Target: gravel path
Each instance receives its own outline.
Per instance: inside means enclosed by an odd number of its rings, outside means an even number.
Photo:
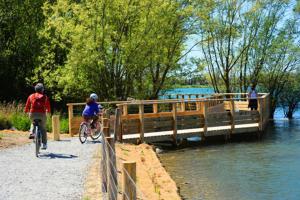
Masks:
[[[88,143],[82,145],[77,138],[71,138],[56,142],[48,141],[48,150],[42,150],[42,155],[40,158],[36,158],[34,154],[34,143],[9,149],[0,150],[0,200],[73,200],[77,200],[82,198],[84,181],[91,159],[95,152],[96,148],[100,148],[100,143],[86,142]]]

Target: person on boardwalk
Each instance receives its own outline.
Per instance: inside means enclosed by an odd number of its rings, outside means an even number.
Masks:
[[[258,106],[258,104],[257,100],[258,94],[255,88],[255,85],[252,85],[250,92],[248,94],[249,101],[248,108],[250,108],[252,110],[257,110]]]
[[[33,123],[36,119],[42,120],[41,121],[40,125],[42,137],[42,149],[46,149],[47,147],[47,141],[46,122],[47,118],[46,113],[50,113],[51,112],[50,107],[50,103],[48,98],[44,93],[44,87],[42,83],[38,83],[35,87],[35,93],[31,94],[27,99],[25,107],[25,113],[29,113],[29,117]],[[32,139],[34,138],[34,135],[31,131],[29,138]]]
[[[96,102],[98,99],[98,98],[97,94],[93,93],[92,93],[88,99],[87,97],[86,104],[86,105],[82,113],[83,119],[87,122],[92,119],[91,128],[95,128],[95,125],[99,118],[98,115],[102,114],[102,106]]]

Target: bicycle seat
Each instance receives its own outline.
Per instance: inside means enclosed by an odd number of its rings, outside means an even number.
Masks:
[[[42,120],[40,119],[34,119],[33,121],[35,122],[32,124],[37,125],[40,123],[41,123]]]

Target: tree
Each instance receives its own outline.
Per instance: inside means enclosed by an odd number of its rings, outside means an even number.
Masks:
[[[39,54],[41,42],[37,36],[37,33],[42,24],[44,19],[41,7],[45,1],[41,0],[31,0],[25,1],[9,0],[11,1],[3,0],[0,3],[0,78],[0,100],[8,100],[8,101],[17,99],[20,100],[26,96],[31,88],[26,85],[26,78],[32,76],[34,67],[37,62],[37,58]]]
[[[276,38],[282,33],[282,29],[287,27],[281,27],[281,24],[286,20],[282,18],[289,5],[287,1],[253,1],[243,0],[233,1],[228,0],[224,1],[217,1],[215,9],[209,14],[209,18],[200,25],[201,30],[200,35],[203,41],[202,49],[203,55],[202,60],[206,63],[211,79],[216,91],[219,92],[219,85],[224,85],[226,92],[237,91],[246,92],[250,82],[257,84],[259,80],[259,75],[265,63],[266,58],[270,55],[270,50],[276,41]]]
[[[224,91],[227,92],[246,92],[250,83],[258,85],[266,91],[271,93],[271,118],[275,110],[278,97],[290,72],[294,70],[299,61],[299,50],[298,35],[296,29],[298,25],[297,19],[290,15],[286,15],[287,11],[291,11],[291,5],[289,1],[278,1],[274,0],[262,1],[236,0],[237,1],[226,0],[222,1],[216,1],[216,7],[209,15],[208,19],[200,24],[200,35],[203,42],[201,47],[203,52],[202,61],[206,64],[209,75],[216,92]]]
[[[300,102],[300,86],[299,88],[300,82],[300,74],[298,73],[291,73],[288,80],[287,80],[284,88],[282,93],[280,94],[279,101],[280,104],[284,110],[284,114],[286,118],[292,119],[293,117],[293,115],[298,107],[298,105]]]
[[[46,42],[43,48],[43,54],[40,58],[41,64],[36,71],[38,75],[36,79],[43,78],[52,89],[56,91],[57,98],[66,97],[81,99],[88,93],[92,91],[97,92],[101,99],[124,99],[128,96],[133,96],[139,98],[156,98],[167,82],[169,78],[168,74],[181,66],[177,63],[184,54],[184,43],[187,37],[192,31],[195,24],[189,21],[193,14],[193,7],[189,1],[137,0],[122,0],[110,1],[106,0],[84,1],[59,0],[54,3],[46,3],[43,8],[46,19],[45,26],[40,35]]]

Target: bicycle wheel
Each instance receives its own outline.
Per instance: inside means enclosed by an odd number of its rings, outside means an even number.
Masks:
[[[97,127],[95,131],[90,131],[92,132],[90,136],[93,140],[94,140],[98,139],[101,135],[103,131],[103,128],[101,123],[99,122],[98,121],[96,127]]]
[[[39,157],[39,152],[41,143],[40,140],[40,136],[38,126],[35,126],[34,132],[35,136],[34,141],[35,139],[35,153],[36,157]]]
[[[82,144],[86,142],[87,138],[87,132],[88,128],[86,124],[87,123],[81,123],[79,131],[79,139]]]

